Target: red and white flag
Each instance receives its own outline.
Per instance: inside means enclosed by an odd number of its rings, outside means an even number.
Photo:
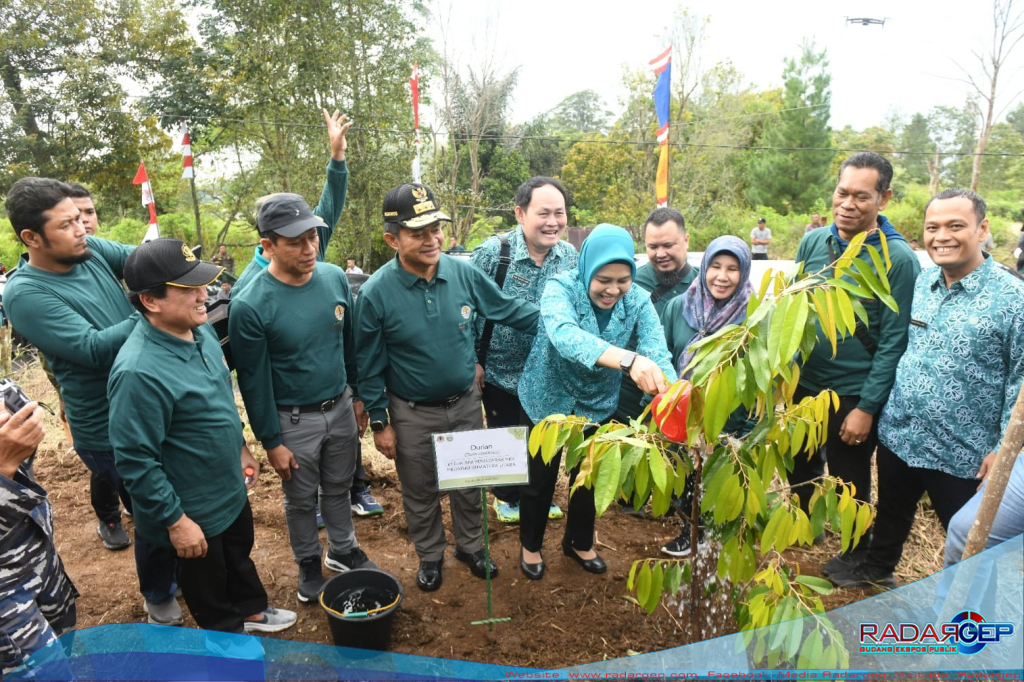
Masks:
[[[414,63],[410,82],[412,97],[414,117],[414,127],[418,132],[419,124],[419,94],[418,71],[418,64]]]
[[[414,62],[410,83],[413,107],[415,136],[414,140],[415,150],[415,155],[412,164],[412,172],[413,180],[416,184],[421,182],[421,173],[420,156],[421,142],[419,134],[419,96],[418,65]]]
[[[140,165],[132,184],[141,185],[142,205],[149,207],[149,227],[143,240],[144,243],[160,237],[154,198],[150,182],[144,164],[141,160]]]
[[[187,179],[194,178],[193,158],[192,153],[190,139],[186,124],[183,122],[181,127],[183,137],[181,142],[182,146],[183,165],[182,179]]]

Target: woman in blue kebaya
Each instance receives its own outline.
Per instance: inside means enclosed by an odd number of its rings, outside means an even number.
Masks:
[[[616,409],[622,372],[626,371],[642,390],[652,394],[662,391],[677,378],[666,345],[663,329],[648,292],[631,284],[635,272],[633,239],[625,229],[608,224],[598,225],[582,245],[577,268],[550,279],[540,300],[541,315],[536,338],[518,387],[525,416],[534,424],[553,414],[575,414],[598,424],[610,418]],[[521,569],[529,579],[541,579],[544,571],[541,548],[561,459],[560,453],[547,466],[539,456],[530,458],[530,484],[522,488],[520,509]],[[570,498],[562,551],[592,573],[603,573],[607,566],[593,548],[595,512],[593,490],[579,487]],[[624,349],[635,334],[638,340],[636,353]],[[579,469],[569,472],[571,485]]]

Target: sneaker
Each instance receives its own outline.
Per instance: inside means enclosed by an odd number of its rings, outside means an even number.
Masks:
[[[874,587],[888,590],[897,587],[892,571],[866,563],[861,563],[845,570],[835,572],[828,576],[828,580],[837,587],[844,588],[865,588]]]
[[[295,624],[297,620],[297,613],[284,609],[278,609],[269,605],[266,609],[245,619],[243,625],[245,632],[276,632],[284,630]]]
[[[563,518],[564,514],[558,505],[552,503],[549,507],[548,518],[554,520]]]
[[[319,556],[311,556],[299,562],[298,597],[299,601],[303,603],[307,603],[318,598],[320,592],[324,581]]]
[[[367,556],[360,548],[356,547],[347,554],[338,554],[328,550],[324,563],[327,567],[337,572],[343,572],[354,569],[361,568],[378,569],[379,567],[367,557]]]
[[[122,550],[130,546],[131,542],[121,522],[117,521],[110,523],[106,523],[100,522],[97,529],[98,534],[102,540],[103,546],[109,550],[114,551]]]
[[[511,524],[519,523],[520,519],[520,511],[518,502],[511,503],[495,498],[493,505],[498,520],[504,523]]]
[[[352,510],[356,515],[364,517],[374,516],[383,514],[383,506],[377,502],[371,493],[369,487],[365,487],[358,490],[353,489],[351,496],[351,506]]]
[[[165,625],[171,626],[183,624],[184,620],[182,610],[176,599],[173,598],[162,604],[157,604],[146,600],[144,603],[144,610],[148,615],[148,622],[152,624]]]
[[[660,550],[664,554],[675,557],[685,557],[690,555],[691,551],[691,546],[690,533],[689,529],[683,529],[678,536],[661,547]]]

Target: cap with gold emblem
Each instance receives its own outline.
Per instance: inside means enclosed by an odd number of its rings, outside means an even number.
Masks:
[[[212,282],[223,272],[224,268],[198,259],[182,241],[174,238],[159,238],[142,244],[129,255],[124,265],[124,275],[125,283],[131,291],[139,292],[163,284],[188,288],[202,287]]]
[[[451,221],[450,217],[440,210],[436,199],[432,190],[424,185],[412,183],[406,183],[389,191],[384,200],[383,207],[383,218],[385,222],[395,223],[410,229],[421,229],[439,221]]]

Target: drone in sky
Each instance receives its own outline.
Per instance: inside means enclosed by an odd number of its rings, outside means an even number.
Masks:
[[[884,27],[887,17],[879,19],[878,18],[862,17],[851,17],[847,16],[846,21],[847,25],[854,25],[858,24],[863,26],[878,25]]]

